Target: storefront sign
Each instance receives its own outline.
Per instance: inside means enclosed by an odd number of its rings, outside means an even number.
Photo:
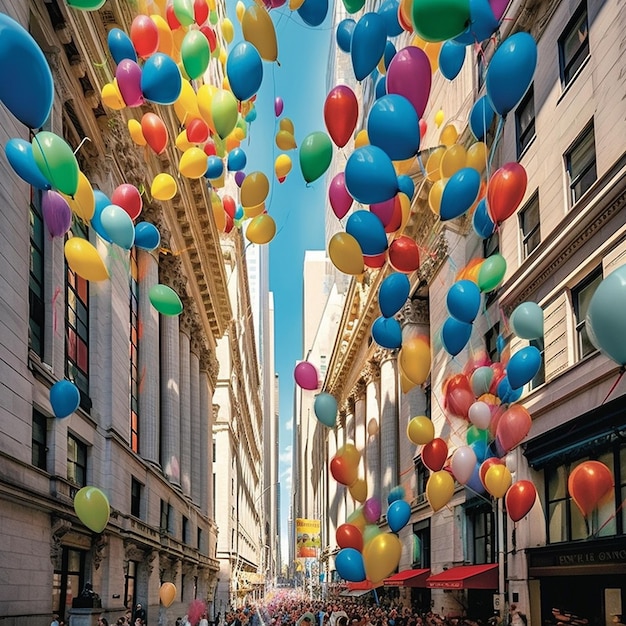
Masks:
[[[626,540],[602,543],[588,544],[578,546],[571,543],[565,546],[536,548],[529,550],[529,568],[548,567],[561,567],[587,565],[626,564]]]

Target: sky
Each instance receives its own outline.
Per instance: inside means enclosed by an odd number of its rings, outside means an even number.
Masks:
[[[274,295],[275,319],[275,361],[279,382],[280,458],[282,555],[285,563],[288,555],[287,532],[291,490],[294,379],[293,374],[296,361],[303,358],[302,332],[303,266],[305,250],[321,250],[325,249],[324,222],[327,185],[323,176],[307,186],[300,170],[297,149],[289,152],[294,166],[283,184],[279,184],[274,174],[274,160],[281,152],[273,140],[281,118],[289,117],[294,125],[296,143],[300,146],[305,136],[314,131],[324,131],[323,106],[326,95],[326,73],[331,46],[334,42],[332,28],[333,0],[324,23],[314,28],[305,24],[297,13],[289,10],[288,4],[270,11],[278,42],[278,63],[263,62],[264,76],[256,101],[257,119],[249,125],[248,137],[241,145],[248,157],[246,172],[263,171],[271,182],[266,207],[278,226],[276,235],[269,245],[270,267],[270,289]],[[236,30],[236,41],[241,38],[241,30],[234,14],[234,2],[228,2],[229,14]],[[284,110],[279,119],[274,115],[274,102],[276,97],[283,98]]]

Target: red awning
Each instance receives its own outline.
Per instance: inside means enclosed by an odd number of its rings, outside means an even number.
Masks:
[[[402,586],[407,587],[419,587],[426,588],[426,580],[430,573],[430,569],[411,569],[409,570],[401,571],[384,580],[384,586],[394,586],[398,587]]]
[[[431,588],[456,589],[492,589],[494,590],[498,588],[498,564],[486,564],[480,565],[459,566],[454,567],[429,577],[426,581],[426,587]]]
[[[373,589],[374,587],[370,581],[367,580],[359,582],[347,582],[347,589],[350,591],[368,591]],[[379,583],[376,587],[378,587],[383,583]]]

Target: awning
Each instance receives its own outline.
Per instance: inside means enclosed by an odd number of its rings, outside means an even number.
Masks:
[[[496,590],[498,587],[498,564],[485,564],[483,565],[476,565],[460,566],[454,567],[429,577],[426,581],[426,586],[430,588],[453,589],[491,589]]]
[[[366,580],[367,581],[355,582],[347,582],[347,589],[340,593],[339,595],[343,597],[357,597],[362,596],[368,593],[374,589],[371,582]],[[382,582],[375,586],[378,587],[382,585]]]
[[[411,569],[409,570],[401,571],[388,578],[383,581],[384,586],[422,587],[422,588],[426,587],[426,580],[430,573],[430,569]]]

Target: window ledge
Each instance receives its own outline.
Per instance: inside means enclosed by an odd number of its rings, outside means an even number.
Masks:
[[[561,93],[557,100],[557,107],[572,87],[572,86],[576,81],[579,76],[590,61],[591,57],[591,54],[589,54],[582,63],[581,65],[571,78],[569,82],[563,88]]]
[[[526,146],[522,149],[518,155],[517,160],[519,162],[520,162],[522,158],[526,155],[530,148],[535,142],[537,137],[537,134],[535,133]]]

